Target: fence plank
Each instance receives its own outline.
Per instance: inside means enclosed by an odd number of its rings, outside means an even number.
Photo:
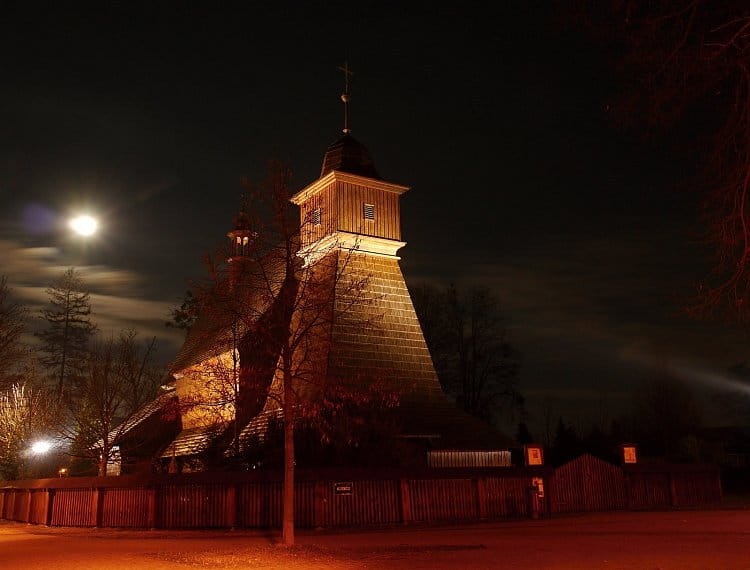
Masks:
[[[94,493],[94,489],[57,489],[55,495],[55,499],[53,502],[51,526],[93,526],[95,521],[92,520],[92,511],[91,506]]]
[[[127,489],[104,489],[101,525],[107,527],[151,528],[149,505],[151,490],[143,487],[136,487]]]

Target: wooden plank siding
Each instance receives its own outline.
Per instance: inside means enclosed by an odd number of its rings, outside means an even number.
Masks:
[[[372,480],[370,481],[353,481],[353,492],[349,495],[336,495],[333,483],[322,483],[323,494],[322,500],[330,507],[324,511],[327,515],[320,526],[341,527],[361,526],[371,524],[385,524],[401,522],[399,480]]]
[[[670,484],[669,472],[656,472],[634,473],[630,472],[628,476],[630,508],[635,509],[644,509],[665,508],[671,505]]]
[[[399,194],[378,189],[374,189],[361,185],[344,182],[336,182],[336,189],[335,193],[338,217],[338,229],[347,232],[395,240],[401,240]],[[365,203],[374,205],[374,220],[365,220],[363,209]]]
[[[576,459],[556,469],[553,482],[554,494],[552,509],[556,513],[613,510],[626,508],[627,504],[626,490],[623,470],[619,467],[590,455],[582,455]]]
[[[78,489],[60,489],[56,490],[53,503],[52,518],[51,522],[52,526],[95,526],[95,521],[93,515],[92,505],[94,498],[94,489],[90,488]]]
[[[326,187],[309,196],[305,202],[300,205],[300,217],[302,228],[302,246],[304,247],[338,231],[396,240],[401,240],[399,194],[348,182],[335,181]],[[364,204],[372,204],[374,208],[374,220],[365,220],[364,215]],[[320,208],[320,225],[313,224],[313,211]]]
[[[326,236],[333,234],[337,228],[338,212],[335,200],[335,194],[336,190],[333,183],[310,197],[300,208],[300,217],[302,233],[302,247],[307,246]],[[314,225],[313,220],[313,212],[316,208],[320,208],[320,225]]]
[[[160,488],[157,510],[160,515],[159,526],[166,528],[218,528],[226,526],[225,515],[226,515],[225,500],[226,486],[219,484],[206,484],[202,485],[166,485]]]
[[[413,521],[420,522],[472,520],[479,518],[477,497],[472,479],[449,479],[447,480],[413,480],[409,481]]]
[[[705,473],[697,472],[686,472],[678,474],[672,474],[673,485],[675,492],[675,496],[674,500],[677,506],[684,505],[690,505],[717,502],[721,500],[721,488],[710,477],[706,477]]]
[[[149,490],[143,487],[121,489],[104,489],[104,497],[102,517],[102,527],[121,527],[144,528],[149,526],[148,516],[149,512]]]
[[[46,516],[48,496],[48,490],[33,490],[31,493],[29,511],[29,520],[24,522],[35,524],[46,524]]]
[[[428,452],[428,465],[434,468],[449,467],[453,468],[458,467],[504,467],[511,466],[511,455],[510,451],[463,451],[441,450],[432,450]]]
[[[251,483],[240,485],[238,497],[239,506],[238,511],[238,525],[243,527],[260,528],[277,528],[281,526],[282,504],[281,482],[265,482],[261,483]]]
[[[487,518],[522,518],[529,515],[528,489],[530,482],[528,478],[485,478]]]

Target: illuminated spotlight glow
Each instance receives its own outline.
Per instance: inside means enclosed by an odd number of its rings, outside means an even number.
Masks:
[[[98,221],[92,217],[87,215],[83,215],[71,219],[69,224],[71,229],[80,235],[85,236],[90,236],[94,234],[98,227]]]
[[[31,447],[31,451],[36,454],[43,454],[48,452],[52,448],[52,444],[47,441],[36,441]]]

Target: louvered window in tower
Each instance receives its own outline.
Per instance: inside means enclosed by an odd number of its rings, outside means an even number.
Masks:
[[[321,224],[321,209],[319,208],[315,208],[312,213],[313,225],[317,226]]]
[[[365,203],[363,208],[364,218],[366,220],[374,220],[375,216],[374,207],[374,205]]]

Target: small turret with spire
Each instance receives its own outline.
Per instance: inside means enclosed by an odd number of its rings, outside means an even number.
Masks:
[[[233,281],[236,281],[238,277],[244,270],[244,266],[252,257],[251,253],[254,239],[256,235],[251,226],[250,216],[248,212],[248,202],[243,195],[241,202],[241,207],[239,212],[235,216],[233,222],[234,229],[227,233],[230,243],[229,256],[227,260],[229,264],[230,272]]]

